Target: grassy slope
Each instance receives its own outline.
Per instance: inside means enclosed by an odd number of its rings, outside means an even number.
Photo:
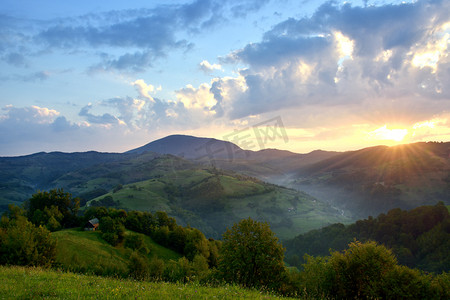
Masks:
[[[180,224],[189,224],[202,230],[206,235],[218,238],[225,229],[241,219],[251,217],[259,221],[266,221],[270,223],[272,229],[281,239],[290,238],[304,232],[337,222],[350,222],[341,216],[337,210],[333,209],[305,194],[294,190],[267,184],[252,178],[224,172],[216,173],[212,170],[198,169],[189,169],[169,173],[161,177],[125,185],[121,190],[103,195],[93,200],[98,200],[110,195],[116,201],[120,201],[121,206],[131,210],[152,211],[162,210],[174,215]],[[169,184],[172,188],[172,194],[166,190]]]
[[[98,299],[206,299],[210,298],[219,299],[235,299],[239,298],[256,299],[278,299],[276,296],[264,295],[257,291],[246,290],[235,286],[211,287],[201,286],[195,283],[189,284],[179,284],[144,282],[125,279],[117,279],[53,271],[36,268],[10,267],[0,266],[0,294],[2,299],[9,299],[13,298],[18,299],[44,298],[79,299],[93,298]]]
[[[110,275],[127,271],[131,250],[121,247],[113,247],[104,241],[99,232],[81,231],[77,229],[69,229],[55,232],[51,234],[58,240],[57,247],[56,263],[64,267],[64,269],[80,272],[90,272],[98,274]],[[150,251],[149,255],[150,257],[154,255],[164,260],[177,259],[182,257],[172,250],[165,248],[156,243],[149,237],[144,235],[144,241],[147,247]],[[127,232],[127,234],[136,234],[138,233]]]

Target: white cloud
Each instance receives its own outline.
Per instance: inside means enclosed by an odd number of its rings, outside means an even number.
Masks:
[[[144,80],[143,79],[139,79],[133,82],[132,83],[132,84],[136,89],[139,93],[140,96],[144,98],[149,100],[154,103],[155,101],[151,95],[149,94],[154,93],[155,89],[155,87],[154,86],[150,84],[146,84]]]
[[[184,88],[177,91],[176,92],[177,99],[183,104],[185,108],[190,109],[198,109],[203,110],[206,114],[213,113],[212,109],[217,103],[213,95],[210,90],[211,88],[208,84],[204,83],[199,86],[198,88],[194,88],[193,86],[189,84]]]
[[[200,69],[204,72],[206,73],[210,73],[214,71],[215,70],[222,70],[222,66],[219,64],[210,64],[208,61],[204,60],[199,64]]]
[[[52,109],[39,107],[34,105],[29,107],[17,108],[12,105],[8,105],[1,109],[6,112],[6,113],[1,116],[1,119],[5,121],[16,122],[20,122],[22,121],[30,123],[39,124],[51,123],[60,113],[57,111]]]

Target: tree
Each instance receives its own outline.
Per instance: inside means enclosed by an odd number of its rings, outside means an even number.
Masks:
[[[338,298],[348,299],[353,298],[378,298],[382,289],[382,279],[397,266],[397,261],[391,250],[372,241],[367,243],[353,242],[349,244],[349,248],[343,252],[333,252],[329,261],[333,275],[332,292]]]
[[[123,225],[118,221],[108,216],[107,216],[100,219],[100,224],[99,228],[102,233],[102,238],[110,244],[114,246],[118,245],[120,243],[124,240],[125,234],[125,229]]]
[[[283,260],[285,250],[279,242],[267,223],[260,223],[249,218],[241,220],[238,224],[234,224],[232,228],[227,230],[223,235],[223,242],[219,259],[219,270],[224,280],[237,283],[249,287],[253,287],[260,288],[264,287],[271,288],[277,288],[282,281],[285,274],[285,270]]]
[[[33,266],[49,266],[52,264],[56,254],[56,242],[51,236],[49,231],[42,226],[36,227],[30,222],[26,218],[19,209],[10,206],[10,212],[2,217],[0,227],[0,264],[22,265]]]
[[[40,191],[32,195],[32,197],[25,203],[28,219],[36,225],[47,225],[51,219],[50,227],[59,227],[57,223],[66,228],[69,227],[78,225],[77,215],[80,205],[79,198],[72,198],[72,195],[63,191],[63,189],[54,189],[48,192],[46,191]]]

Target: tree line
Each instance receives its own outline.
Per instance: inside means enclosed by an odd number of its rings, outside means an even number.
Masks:
[[[300,235],[293,239],[283,242],[287,249],[287,262],[298,267],[305,263],[302,253],[307,253],[311,255],[327,255],[330,249],[342,251],[355,239],[362,242],[369,241],[375,241],[391,249],[397,258],[400,264],[413,268],[418,268],[425,271],[434,272],[450,271],[450,214],[448,208],[440,202],[433,206],[422,206],[408,211],[397,208],[381,214],[377,218],[369,217],[346,226],[342,224],[335,224]]]

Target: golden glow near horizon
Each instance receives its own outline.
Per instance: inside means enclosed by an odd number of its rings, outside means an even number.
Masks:
[[[408,133],[408,129],[391,129],[387,128],[387,125],[385,125],[368,133],[369,138],[379,140],[391,140],[396,142],[400,142],[401,141],[405,138]]]

